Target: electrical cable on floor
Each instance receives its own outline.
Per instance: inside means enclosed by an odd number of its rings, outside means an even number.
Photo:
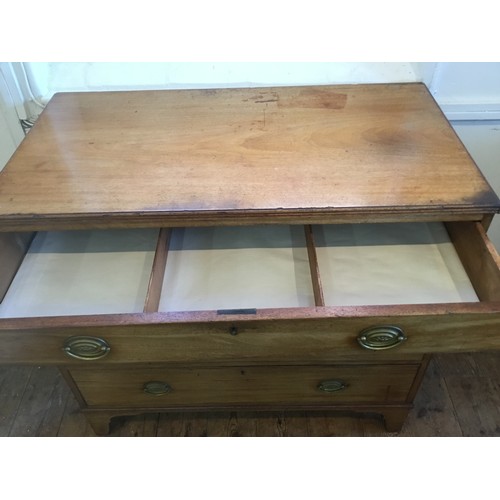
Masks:
[[[21,119],[20,121],[24,134],[27,135],[27,134],[35,124],[36,118],[33,118],[29,119]]]
[[[34,95],[25,66],[23,62],[21,62],[19,66],[22,70],[22,72],[26,86],[27,89],[29,93],[30,99],[31,101],[42,109],[44,109],[45,105],[38,100]]]

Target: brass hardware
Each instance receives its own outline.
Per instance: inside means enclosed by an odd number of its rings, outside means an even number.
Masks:
[[[152,381],[145,383],[143,387],[143,391],[147,394],[155,396],[158,396],[166,394],[172,391],[172,388],[166,383],[159,381]]]
[[[367,349],[374,350],[381,350],[393,348],[395,347],[407,339],[403,331],[399,327],[393,326],[377,326],[368,328],[362,331],[357,338],[358,341],[361,346]]]
[[[346,388],[347,384],[342,380],[338,379],[334,379],[332,380],[328,380],[320,382],[317,387],[320,391],[331,393],[340,391]]]
[[[254,308],[243,308],[241,309],[223,309],[217,310],[217,314],[220,315],[246,315],[251,314],[253,315],[257,313],[257,310]]]
[[[110,352],[110,346],[106,341],[98,337],[82,336],[75,336],[67,339],[63,347],[63,351],[69,356],[81,360],[96,360],[104,357]]]

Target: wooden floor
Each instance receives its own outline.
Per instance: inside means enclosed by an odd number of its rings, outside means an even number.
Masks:
[[[441,355],[433,357],[414,406],[399,436],[500,436],[500,353],[475,353],[477,354]],[[133,417],[119,417],[112,421],[110,436],[395,436],[385,431],[382,422],[376,418],[353,418],[321,412],[277,412],[268,414],[234,413],[213,413],[155,414]],[[78,404],[57,370],[51,367],[34,367],[2,366],[0,370],[0,436],[91,436],[95,435],[78,408]]]

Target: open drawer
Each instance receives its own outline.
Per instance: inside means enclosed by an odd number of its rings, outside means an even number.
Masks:
[[[500,348],[500,262],[480,223],[468,222],[316,226],[270,226],[47,233],[38,233],[0,307],[0,361],[69,364],[92,361],[102,363],[165,362],[174,363],[260,364],[329,363],[340,360],[371,362],[419,359],[425,353]]]

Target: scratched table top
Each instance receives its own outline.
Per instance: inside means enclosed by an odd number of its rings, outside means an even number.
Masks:
[[[499,202],[423,83],[226,89],[56,93],[0,175],[0,228],[4,231],[13,230],[234,224],[265,223],[356,222],[379,220],[473,218],[498,211]]]

